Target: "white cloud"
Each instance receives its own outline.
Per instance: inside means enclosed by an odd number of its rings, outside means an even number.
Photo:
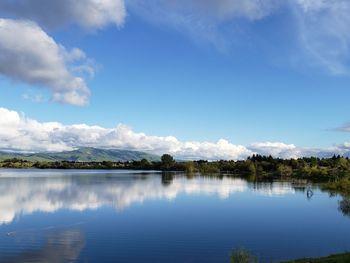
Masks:
[[[74,66],[72,63],[82,62],[82,66],[86,66],[93,70],[89,65],[84,64],[86,57],[82,50],[76,49],[69,50],[57,43],[49,36],[35,23],[28,21],[21,21],[9,19],[0,19],[0,74],[5,76],[13,80],[47,88],[51,91],[53,100],[57,102],[82,106],[87,104],[90,92],[83,78],[73,74]]]
[[[285,158],[289,159],[290,158],[294,158],[309,157],[311,156],[323,158],[323,157],[328,158],[334,155],[350,156],[350,143],[344,142],[346,143],[335,145],[330,147],[322,148],[306,148],[298,147],[292,144],[288,144],[277,142],[264,142],[262,143],[255,143],[249,146],[248,149],[261,155],[270,155],[274,157]]]
[[[130,149],[140,150],[162,154],[168,152],[180,158],[199,159],[197,158],[214,159],[237,159],[244,158],[253,153],[245,147],[240,145],[235,145],[225,140],[220,140],[216,143],[206,142],[183,142],[172,136],[163,137],[157,136],[150,136],[143,133],[139,133],[135,132],[126,125],[120,124],[114,128],[110,129],[97,126],[91,126],[83,124],[73,125],[66,125],[56,122],[51,122],[41,123],[35,120],[30,119],[16,112],[4,108],[0,108],[0,148],[10,150],[37,151],[53,151],[72,150],[73,148],[85,146],[96,147]]]
[[[70,24],[76,24],[84,28],[91,29],[96,29],[101,28],[109,24],[114,24],[118,26],[123,25],[126,14],[124,3],[124,0],[61,0],[57,1],[39,0],[24,1],[22,0],[0,0],[0,14],[2,15],[11,16],[22,19],[29,19],[37,22],[44,27],[55,27]]]
[[[349,155],[350,149],[350,144],[346,143],[327,148],[320,149],[312,148],[301,148],[291,144],[271,142],[255,143],[248,146],[233,144],[226,140],[221,139],[216,142],[182,141],[173,136],[168,136],[164,137],[147,135],[144,133],[134,131],[129,127],[123,124],[119,124],[114,128],[106,128],[98,126],[90,126],[85,124],[67,125],[56,122],[40,122],[26,117],[22,114],[4,108],[0,108],[0,149],[5,150],[16,150],[36,152],[41,151],[57,151],[72,150],[79,147],[116,148],[134,150],[139,150],[158,154],[169,153],[180,159],[207,159],[211,160],[224,159],[244,159],[252,154],[271,155],[275,157],[290,158],[296,158],[304,156],[313,156],[328,157],[334,154]]]
[[[76,48],[68,51],[63,45],[56,43],[42,28],[53,28],[65,25],[77,25],[88,30],[100,29],[110,24],[122,27],[126,14],[124,0],[62,0],[58,1],[36,0],[29,1],[15,0],[2,0],[0,4],[0,15],[11,19],[0,19],[0,74],[13,80],[36,86],[42,86],[50,89],[52,93],[52,99],[57,102],[81,106],[88,104],[90,92],[82,75],[87,74],[94,77],[94,63],[86,57],[83,51]]]
[[[296,147],[295,145],[291,144],[287,144],[279,142],[265,142],[261,143],[254,143],[250,145],[249,149],[262,155],[270,155],[275,157],[288,158],[297,158],[302,156],[301,150]]]

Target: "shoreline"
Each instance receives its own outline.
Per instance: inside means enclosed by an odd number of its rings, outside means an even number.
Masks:
[[[316,258],[308,258],[298,259],[287,261],[283,261],[279,263],[346,263],[350,262],[350,252],[346,252],[344,253],[336,254],[332,254],[328,256]]]
[[[151,172],[153,171],[170,172],[182,172],[191,175],[197,174],[221,177],[223,176],[244,178],[250,181],[276,180],[280,179],[287,180],[306,180],[309,182],[320,184],[322,189],[346,196],[350,196],[350,162],[349,158],[338,156],[334,156],[331,158],[322,158],[311,157],[295,159],[283,159],[266,156],[254,155],[244,160],[235,161],[231,160],[210,161],[206,160],[188,161],[177,161],[170,155],[164,154],[159,162],[144,160],[123,162],[101,161],[97,162],[93,161],[88,162],[70,161],[59,161],[45,162],[21,160],[16,158],[0,161],[0,169],[33,169],[44,170],[48,169],[63,170],[85,170],[114,171],[127,170]]]

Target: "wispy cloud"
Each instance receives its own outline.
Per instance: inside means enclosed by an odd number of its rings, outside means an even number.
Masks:
[[[153,0],[147,1],[131,0],[127,2],[127,6],[132,13],[142,17],[155,24],[168,26],[188,35],[196,41],[206,42],[225,52],[231,48],[232,44],[246,39],[240,39],[242,25],[251,24],[257,24],[261,21],[277,14],[282,10],[289,13],[291,28],[290,34],[294,34],[295,44],[298,48],[296,56],[300,58],[301,64],[322,69],[335,75],[349,74],[350,46],[350,30],[348,26],[350,22],[350,2],[346,0],[297,0],[281,1],[269,0],[265,1],[255,0],[240,1],[232,0],[223,0],[215,1],[209,0],[171,1]],[[281,24],[275,24],[273,30],[280,31]],[[294,49],[288,51],[295,53]]]
[[[134,0],[127,1],[127,6],[131,13],[139,16],[143,18],[147,21],[159,25],[168,26],[177,30],[187,35],[197,42],[206,42],[212,45],[221,51],[226,52],[235,39],[231,39],[232,36],[231,31],[238,35],[238,30],[231,25],[233,24],[225,25],[233,20],[246,20],[251,22],[259,20],[271,14],[279,5],[279,1],[273,0],[262,1],[256,0],[248,0],[244,1],[234,0],[220,0],[214,1],[208,0],[172,1],[152,0],[148,1]]]
[[[347,123],[346,123],[343,125],[334,129],[337,131],[342,132],[350,132],[350,122],[349,122]]]
[[[22,94],[22,98],[25,100],[31,101],[36,103],[40,103],[45,102],[47,101],[45,97],[41,94],[37,94],[32,92],[27,92],[29,93],[24,93]]]
[[[350,11],[350,2],[346,0],[333,0],[329,1],[319,0],[298,0],[294,5],[294,12],[297,24],[298,32],[298,38],[302,48],[314,65],[328,69],[330,73],[337,75],[345,74],[349,74],[350,50],[350,28],[349,30],[350,19],[349,15]]]

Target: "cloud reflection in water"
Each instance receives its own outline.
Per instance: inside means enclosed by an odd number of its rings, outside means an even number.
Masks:
[[[24,250],[19,252],[15,255],[10,256],[0,257],[0,263],[4,263],[33,262],[42,263],[47,262],[54,263],[75,262],[78,258],[81,252],[85,245],[85,239],[84,235],[80,230],[76,229],[68,229],[60,231],[54,231],[47,234],[44,245],[41,245],[40,242],[33,242],[36,233],[31,233],[31,237],[24,243],[31,242],[31,249]]]
[[[78,211],[89,209],[97,209],[103,206],[112,206],[119,210],[126,208],[135,203],[141,203],[147,200],[175,199],[179,194],[198,195],[215,195],[224,200],[234,193],[247,191],[251,185],[244,180],[236,178],[225,178],[194,177],[189,179],[179,175],[173,177],[171,181],[165,182],[160,174],[124,174],[120,173],[112,174],[105,173],[91,174],[75,174],[55,172],[50,175],[45,173],[40,176],[23,173],[17,176],[10,173],[6,176],[3,172],[0,178],[0,224],[11,223],[16,217],[37,212],[54,212],[60,209],[66,209]],[[253,188],[256,193],[271,196],[275,195],[294,194],[295,190],[290,183],[277,183],[263,184]]]

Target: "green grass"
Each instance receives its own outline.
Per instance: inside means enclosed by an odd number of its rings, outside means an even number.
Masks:
[[[284,261],[279,263],[350,263],[350,253],[344,253],[342,254],[337,254],[319,258],[311,258],[299,259],[288,261]],[[256,257],[248,251],[244,249],[236,249],[232,251],[231,252],[230,259],[230,263],[258,263],[259,261],[257,257]]]
[[[350,253],[346,253],[342,254],[332,255],[326,257],[310,259],[303,259],[288,261],[282,263],[350,263]]]

